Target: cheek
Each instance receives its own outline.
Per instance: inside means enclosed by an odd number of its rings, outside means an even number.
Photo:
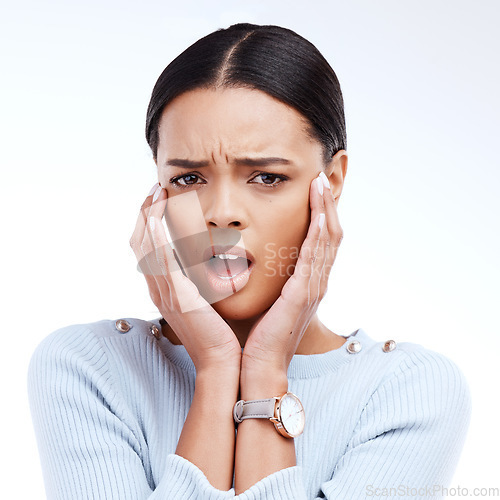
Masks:
[[[310,216],[309,200],[308,196],[304,196],[303,191],[296,195],[286,207],[282,207],[278,223],[276,225],[276,235],[279,235],[285,244],[297,246],[301,246],[307,232],[309,226]]]
[[[308,199],[295,203],[291,204],[280,210],[280,217],[273,217],[273,224],[268,225],[267,234],[267,240],[265,256],[266,262],[266,268],[275,267],[286,270],[286,276],[289,276],[293,271],[302,244],[306,236],[309,227],[310,219],[310,213]]]

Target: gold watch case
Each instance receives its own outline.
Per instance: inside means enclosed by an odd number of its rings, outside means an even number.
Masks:
[[[270,418],[278,432],[283,436],[287,438],[294,438],[302,434],[305,424],[305,414],[303,406],[299,398],[294,394],[290,392],[287,392],[280,397],[274,397],[276,401],[274,416]],[[287,425],[287,420],[295,414],[299,414],[299,422],[294,425]],[[293,415],[287,415],[282,412],[290,409],[290,405],[287,401],[291,401],[295,410],[296,410]]]

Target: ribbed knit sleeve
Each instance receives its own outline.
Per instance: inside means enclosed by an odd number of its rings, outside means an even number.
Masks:
[[[87,500],[91,499],[114,500],[170,499],[174,500],[201,499],[222,499],[234,497],[234,491],[223,492],[214,488],[198,468],[173,453],[167,454],[163,476],[154,488],[148,463],[148,445],[142,427],[129,412],[110,370],[112,366],[98,338],[85,328],[76,326],[54,332],[39,345],[32,357],[28,374],[28,390],[33,421],[37,438],[48,500]]]
[[[328,499],[359,499],[369,497],[398,498],[442,498],[443,491],[450,483],[462,449],[470,419],[470,391],[462,373],[452,361],[437,353],[420,348],[402,356],[400,363],[375,390],[363,410],[344,454],[333,472],[333,479],[323,484],[321,490]]]

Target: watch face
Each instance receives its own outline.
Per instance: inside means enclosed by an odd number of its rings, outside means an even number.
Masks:
[[[279,407],[279,418],[287,433],[293,437],[300,435],[303,431],[305,423],[305,416],[304,409],[299,399],[293,393],[286,393],[281,399]]]

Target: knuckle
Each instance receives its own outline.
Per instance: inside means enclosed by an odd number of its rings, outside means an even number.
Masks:
[[[147,262],[150,270],[150,274],[154,275],[155,276],[164,276],[165,274],[165,270],[162,264],[163,264],[162,261],[157,258],[155,253],[149,253],[146,257]]]
[[[330,237],[328,231],[323,231],[320,233],[319,240],[324,243],[328,241]]]
[[[292,298],[294,303],[298,306],[300,305],[301,306],[309,303],[310,297],[308,291],[306,287],[301,287],[301,289],[294,294],[292,294]]]
[[[155,290],[150,290],[149,294],[151,299],[153,303],[158,307],[161,302],[161,298],[159,293]]]
[[[138,260],[138,267],[141,273],[145,276],[149,275],[150,274],[149,267],[145,259],[143,258]]]
[[[146,238],[144,238],[140,243],[140,249],[143,253],[143,254],[149,258],[151,253],[150,248],[151,246]]]
[[[339,227],[337,231],[334,234],[331,243],[334,247],[339,247],[342,241],[344,236],[343,231],[341,227]]]
[[[163,275],[161,276],[166,276],[168,272],[168,266],[166,260],[163,258],[161,258],[157,260],[158,264],[158,268],[159,274]]]
[[[311,248],[305,247],[307,248],[302,248],[300,252],[299,257],[302,261],[309,264],[313,264],[316,260],[317,256],[315,250],[314,252]]]

